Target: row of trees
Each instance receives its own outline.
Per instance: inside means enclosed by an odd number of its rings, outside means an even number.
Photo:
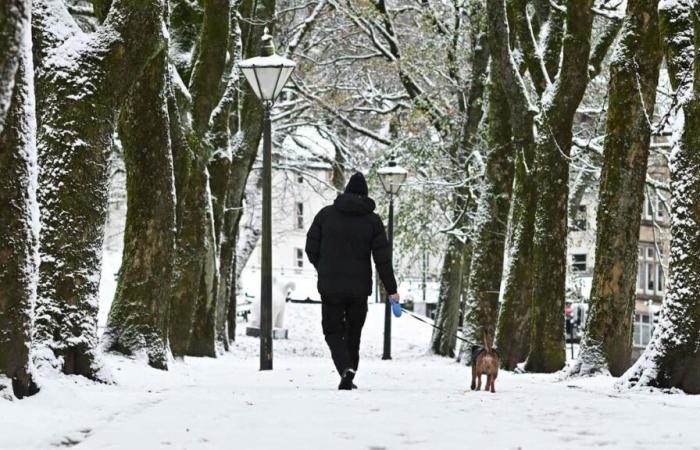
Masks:
[[[105,349],[131,354],[146,354],[150,366],[166,369],[169,355],[216,356],[217,345],[227,349],[235,328],[234,249],[246,183],[258,150],[262,110],[253,93],[240,87],[235,62],[259,54],[263,27],[274,25],[275,1],[95,0],[92,5],[60,0],[15,0],[3,3],[0,19],[2,42],[2,115],[0,163],[4,176],[0,192],[2,242],[0,284],[0,373],[9,379],[18,398],[36,392],[33,367],[40,366],[107,381],[98,353],[97,311],[102,245],[106,215],[110,156],[116,144],[123,151],[127,181],[127,212],[124,255],[116,294],[102,341]]]
[[[525,371],[554,372],[565,366],[564,325],[567,268],[566,244],[572,200],[580,200],[581,192],[569,192],[574,164],[571,149],[579,146],[601,154],[598,198],[596,258],[586,333],[578,360],[567,370],[570,375],[604,372],[624,376],[621,384],[680,388],[691,393],[700,393],[698,306],[700,295],[697,284],[698,244],[698,183],[695,115],[697,75],[697,3],[689,1],[663,2],[652,0],[628,0],[625,13],[604,1],[572,0],[564,3],[513,0],[484,2],[490,59],[486,123],[490,132],[485,153],[485,167],[469,242],[471,253],[462,259],[469,269],[461,313],[466,338],[477,344],[483,336],[495,336],[505,368],[512,369],[523,361]],[[673,105],[665,116],[684,117],[675,125],[684,131],[671,156],[671,226],[672,240],[668,294],[664,304],[663,321],[644,355],[629,372],[637,269],[638,243],[652,133],[660,69],[664,58],[673,91]],[[574,137],[579,108],[591,80],[595,79],[609,58],[609,68],[605,109],[605,127],[602,147]],[[445,345],[447,333],[453,333],[460,318],[459,302],[441,296],[437,322],[448,331],[434,334],[433,351],[451,356],[456,348],[453,339]],[[448,249],[446,265],[459,258]],[[443,282],[456,283],[451,277],[443,270]],[[507,257],[501,287],[504,246]],[[614,43],[614,51],[608,59],[605,55]],[[597,40],[591,33],[597,27]]]

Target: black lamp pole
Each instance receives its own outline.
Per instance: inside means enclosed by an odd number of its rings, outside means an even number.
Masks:
[[[271,102],[267,101],[264,104],[263,137],[263,197],[262,220],[261,267],[261,291],[260,344],[260,370],[273,370],[272,307],[272,264],[271,209],[271,121]]]
[[[382,360],[391,360],[391,326],[392,314],[390,301],[387,295],[385,299],[384,341]],[[393,233],[394,211],[394,195],[392,191],[390,191],[389,196],[390,196],[389,211],[388,236],[390,248],[391,261],[393,267]]]

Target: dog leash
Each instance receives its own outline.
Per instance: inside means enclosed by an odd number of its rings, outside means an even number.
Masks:
[[[439,327],[433,323],[432,323],[425,318],[416,314],[413,312],[404,308],[405,307],[401,306],[401,310],[406,313],[410,316],[417,320],[422,322],[432,327],[433,328],[446,333],[446,332],[443,328]],[[461,341],[469,344],[470,342],[464,338],[461,337],[457,334],[453,334],[452,336]]]

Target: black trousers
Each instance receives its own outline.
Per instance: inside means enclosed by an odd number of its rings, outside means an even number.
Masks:
[[[367,315],[368,307],[366,298],[330,297],[322,296],[322,326],[325,338],[331,352],[332,358],[338,372],[342,375],[346,369],[351,368],[357,370],[359,362],[359,352],[362,329]]]

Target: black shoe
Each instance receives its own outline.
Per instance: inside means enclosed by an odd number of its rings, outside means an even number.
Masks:
[[[353,382],[352,387],[353,391],[354,389],[358,389],[357,384],[356,386]]]
[[[353,390],[353,380],[356,372],[352,369],[347,369],[342,376],[341,381],[338,387],[339,390]]]

